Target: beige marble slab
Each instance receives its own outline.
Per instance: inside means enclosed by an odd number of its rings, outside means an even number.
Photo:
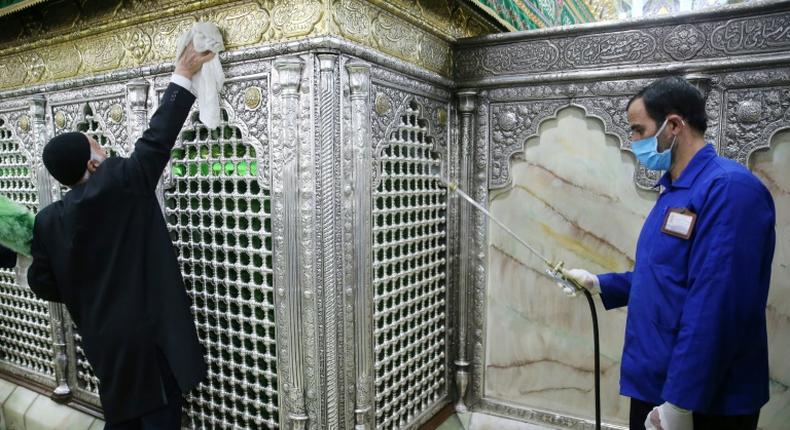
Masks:
[[[512,188],[491,195],[490,207],[493,213],[548,257],[564,261],[568,267],[582,267],[594,273],[631,270],[636,240],[642,224],[657,195],[637,189],[632,179],[636,163],[633,156],[620,150],[616,139],[604,135],[601,121],[585,117],[581,109],[569,108],[560,112],[557,119],[548,120],[541,125],[540,136],[528,140],[524,156],[512,163]],[[584,297],[566,298],[545,273],[541,262],[494,225],[490,223],[487,360],[485,387],[486,396],[531,407],[588,418],[593,418],[593,351],[589,309]],[[624,332],[625,310],[606,311],[598,304],[601,331],[603,416],[607,422],[622,423],[627,420],[628,404],[619,394],[619,366]]]
[[[548,430],[551,428],[490,415],[474,412],[454,414],[437,428],[437,430]]]
[[[550,430],[550,428],[503,418],[496,416],[477,413],[472,413],[469,422],[468,429],[471,430]]]
[[[770,150],[754,153],[750,161],[750,168],[766,185],[773,195],[777,213],[777,222],[776,231],[777,239],[772,274],[772,279],[767,310],[771,388],[771,400],[761,411],[760,428],[782,430],[790,428],[790,241],[790,130],[774,136]]]

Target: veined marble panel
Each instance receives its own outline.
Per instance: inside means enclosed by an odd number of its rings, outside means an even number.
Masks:
[[[490,208],[495,215],[550,259],[561,259],[569,267],[582,267],[594,273],[631,270],[633,262],[636,240],[646,216],[658,194],[639,190],[632,181],[637,160],[629,153],[623,152],[616,138],[604,134],[603,125],[598,119],[586,118],[581,108],[565,108],[556,117],[541,124],[539,136],[528,140],[524,154],[513,162],[511,188],[491,195]],[[591,419],[594,415],[593,369],[593,349],[590,311],[583,296],[567,298],[545,273],[542,263],[492,222],[489,226],[489,256],[487,348],[485,379],[485,396],[517,404]],[[598,302],[601,337],[602,393],[602,411],[605,422],[622,423],[628,420],[628,401],[619,395],[619,367],[625,327],[625,309],[605,312]]]
[[[775,135],[769,150],[757,152],[750,158],[750,168],[765,184],[773,195],[777,214],[776,237],[776,246],[772,271],[772,278],[767,309],[771,387],[771,400],[761,411],[759,427],[765,430],[774,429],[786,429],[790,420],[790,343],[787,336],[790,331],[790,167],[790,130]]]

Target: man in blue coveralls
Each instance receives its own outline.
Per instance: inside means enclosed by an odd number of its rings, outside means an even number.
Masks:
[[[682,78],[672,77],[656,81],[640,91],[628,104],[627,114],[631,130],[632,148],[639,161],[651,170],[667,171],[658,183],[662,190],[639,235],[633,272],[594,275],[578,268],[569,272],[588,289],[599,294],[606,309],[629,306],[621,368],[620,394],[631,398],[630,429],[697,430],[756,430],[760,408],[769,400],[769,376],[765,312],[775,243],[775,208],[769,191],[749,170],[734,161],[717,156],[715,148],[703,140],[707,124],[704,100],[699,91]]]

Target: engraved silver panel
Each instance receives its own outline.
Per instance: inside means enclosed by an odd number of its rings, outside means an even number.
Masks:
[[[271,192],[260,179],[265,173],[259,169],[261,153],[246,141],[241,129],[230,121],[224,108],[219,129],[210,130],[200,123],[195,112],[182,131],[177,147],[173,150],[169,180],[165,187],[165,212],[174,245],[177,249],[186,287],[191,299],[198,335],[206,350],[209,377],[192,394],[185,409],[195,428],[277,428],[279,424],[274,295],[272,273]]]
[[[570,31],[566,27],[477,37],[460,41],[455,49],[456,81],[463,87],[545,82],[588,82],[601,79],[617,79],[626,76],[653,76],[699,70],[702,63],[707,70],[727,71],[759,62],[766,66],[780,66],[788,61],[788,49],[790,42],[786,29],[790,18],[787,5],[782,2],[764,2],[750,7],[728,8],[722,10],[691,14],[682,17],[664,16],[630,22],[611,22],[590,24]],[[774,53],[769,57],[757,58],[760,53]]]
[[[447,192],[437,177],[431,174],[431,167],[441,165],[439,155],[434,152],[434,139],[430,134],[428,121],[424,117],[421,106],[410,99],[381,150],[380,160],[381,166],[378,186],[373,193],[373,262],[376,407],[376,428],[403,428],[444,398],[448,391],[446,362],[447,348],[447,260],[447,228],[446,224]]]

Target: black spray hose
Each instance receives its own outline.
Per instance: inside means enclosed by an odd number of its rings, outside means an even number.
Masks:
[[[601,408],[600,385],[600,358],[599,335],[599,331],[597,313],[594,301],[592,295],[587,289],[583,289],[582,291],[587,299],[590,309],[592,319],[594,350],[594,384],[595,406],[595,430],[601,430]]]

